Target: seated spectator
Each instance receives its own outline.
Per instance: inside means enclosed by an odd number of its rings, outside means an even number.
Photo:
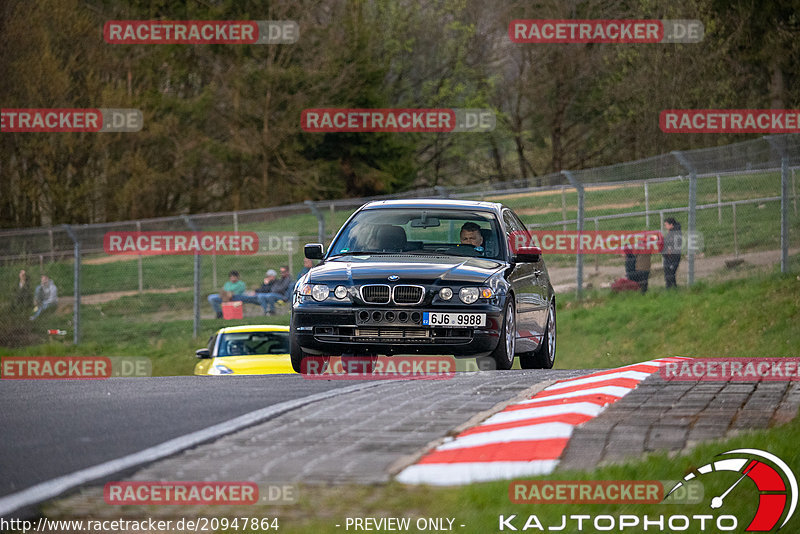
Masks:
[[[233,270],[229,272],[229,280],[225,283],[221,292],[217,294],[213,294],[209,295],[208,300],[215,312],[218,319],[223,317],[221,306],[222,302],[237,301],[242,301],[246,287],[245,283],[239,279],[239,275],[238,271]]]
[[[294,287],[294,281],[291,276],[288,265],[280,267],[280,277],[272,283],[269,293],[259,295],[259,297],[267,306],[266,315],[275,315],[275,303],[279,301],[291,301],[291,293]]]
[[[30,318],[31,321],[37,318],[48,308],[55,308],[57,301],[57,288],[48,275],[44,274],[41,277],[41,281],[40,285],[36,287],[34,294],[34,313]]]
[[[269,314],[270,307],[267,295],[272,293],[272,288],[276,280],[277,274],[275,270],[270,269],[266,273],[262,283],[260,287],[253,291],[248,291],[240,297],[243,302],[261,305],[265,315]]]
[[[626,250],[625,255],[625,261],[626,277],[630,280],[637,282],[642,293],[647,293],[651,264],[651,255],[642,253],[637,254],[633,254],[630,250]]]
[[[12,302],[12,311],[18,312],[27,311],[32,301],[32,294],[28,276],[26,270],[22,269],[19,273],[19,282],[14,295],[14,298]]]

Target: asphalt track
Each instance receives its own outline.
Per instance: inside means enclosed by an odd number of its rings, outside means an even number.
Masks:
[[[307,380],[298,375],[268,375],[249,377],[193,377],[115,378],[104,380],[4,380],[0,383],[0,429],[0,516],[6,516],[88,483],[109,480],[113,474],[130,474],[136,469],[230,434],[312,406],[321,406],[357,394],[361,404],[370,404],[372,414],[381,406],[382,394],[392,391],[396,399],[407,398],[413,402],[415,381],[377,380]],[[457,374],[462,377],[444,384],[429,384],[425,405],[450,403],[435,423],[406,447],[412,452],[461,422],[540,383],[587,371],[520,371]],[[357,440],[355,434],[348,431],[348,422],[340,425],[344,440]],[[458,398],[461,380],[472,389],[461,393],[474,401]],[[416,417],[415,428],[427,426]]]
[[[306,380],[296,375],[269,375],[254,377],[192,377],[114,378],[102,380],[3,380],[0,384],[0,430],[0,497],[16,492],[41,482],[130,454],[152,446],[235,418],[249,412],[326,391],[352,386],[354,382]]]

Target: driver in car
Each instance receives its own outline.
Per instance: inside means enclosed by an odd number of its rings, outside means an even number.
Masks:
[[[484,241],[482,233],[480,231],[480,226],[474,222],[467,222],[462,225],[460,233],[460,243],[463,245],[472,245],[475,249],[476,252],[482,253],[484,250]]]

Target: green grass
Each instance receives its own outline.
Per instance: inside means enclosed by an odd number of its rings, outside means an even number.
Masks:
[[[698,283],[690,289],[684,287],[674,292],[653,289],[645,295],[637,293],[614,294],[604,290],[591,291],[581,302],[565,294],[558,300],[558,368],[607,368],[672,355],[695,356],[797,356],[800,342],[800,282],[794,275],[773,274],[717,283]],[[3,354],[26,355],[68,355],[147,356],[152,357],[154,373],[158,375],[190,374],[195,362],[192,357],[195,349],[201,347],[215,330],[232,323],[222,320],[202,319],[199,339],[192,340],[191,293],[182,292],[168,295],[150,294],[122,298],[103,304],[82,307],[81,345],[72,346],[71,311],[45,317],[35,323],[17,320],[34,339],[47,340],[46,330],[52,328],[68,330],[66,338],[50,337],[49,341],[24,348],[5,349]],[[246,317],[243,324],[269,323],[288,324],[289,316],[285,314],[272,317]],[[800,271],[800,257],[794,256],[792,268]],[[200,312],[208,314],[209,304],[203,299]]]
[[[664,290],[652,291],[647,294],[595,292],[581,302],[566,298],[558,311],[558,366],[565,368],[585,368],[612,367],[655,358],[674,355],[704,357],[729,356],[800,356],[800,283],[795,276],[770,275],[709,285],[701,282],[689,289],[682,288],[674,292]]]

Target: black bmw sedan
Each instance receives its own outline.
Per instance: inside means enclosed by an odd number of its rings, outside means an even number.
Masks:
[[[431,199],[373,201],[359,208],[336,234],[326,254],[321,244],[307,244],[304,251],[307,258],[322,260],[297,282],[292,301],[290,356],[294,370],[302,373],[304,357],[410,354],[439,354],[481,358],[499,369],[510,369],[517,355],[522,368],[551,368],[554,364],[556,344],[556,313],[554,292],[539,247],[532,246],[526,227],[510,209],[498,203]]]

